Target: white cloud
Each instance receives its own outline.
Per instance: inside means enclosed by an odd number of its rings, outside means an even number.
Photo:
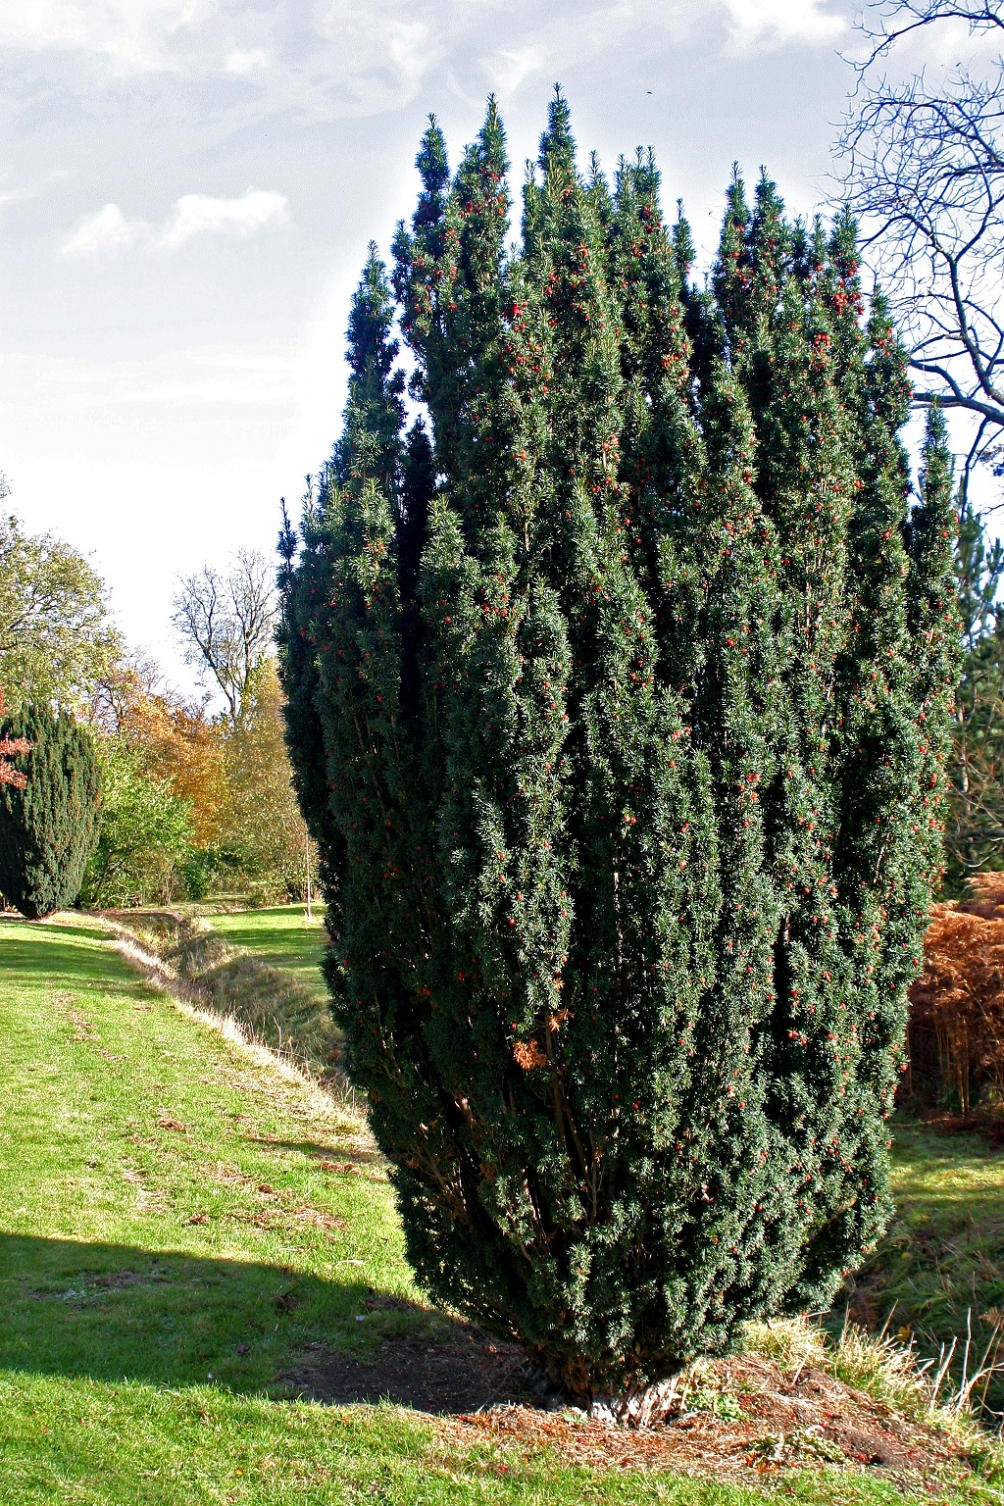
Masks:
[[[266,68],[270,65],[268,56],[261,48],[245,51],[234,51],[227,56],[225,66],[227,72],[245,76],[261,68]]]
[[[284,195],[275,191],[254,190],[249,188],[241,198],[220,198],[199,194],[187,194],[179,198],[159,238],[159,244],[166,249],[175,249],[194,237],[205,233],[221,233],[247,236],[271,223],[281,224],[289,221],[288,202]]]
[[[18,188],[0,191],[0,207],[11,203],[28,201],[37,198],[47,191],[51,185],[69,176],[68,169],[51,169],[43,178],[36,178],[34,182]]]
[[[456,28],[453,15],[445,25],[438,0],[390,0],[382,6],[360,5],[357,0],[319,0],[314,11],[308,65],[294,64],[300,85],[313,91],[323,110],[344,114],[374,113],[399,106],[416,97],[432,67],[466,31],[464,24]],[[499,0],[487,0],[483,14],[491,16]],[[475,17],[482,22],[482,12],[476,10]]]
[[[217,11],[217,0],[29,0],[0,0],[0,40],[27,48],[64,47],[103,54],[130,68],[147,69],[164,66],[164,50],[175,35],[200,25]]]
[[[782,43],[792,41],[822,42],[834,39],[846,31],[846,20],[826,9],[830,0],[721,0],[730,17],[734,39],[740,45],[756,43]]]
[[[431,39],[431,27],[422,21],[392,21],[387,24],[385,36],[388,55],[399,77],[406,88],[414,89],[418,86],[434,58],[436,49]]]
[[[517,50],[500,50],[489,57],[482,59],[482,64],[496,88],[503,94],[513,94],[527,78],[543,67],[543,52],[538,46],[527,46]]]
[[[197,236],[207,234],[227,234],[246,237],[270,224],[283,224],[289,221],[288,200],[280,192],[248,189],[243,196],[230,199],[199,194],[189,194],[179,197],[162,228],[155,235],[148,223],[142,220],[127,220],[118,205],[109,203],[96,213],[82,220],[61,248],[62,255],[69,257],[92,257],[127,250],[141,241],[147,241],[164,250],[173,251]]]
[[[305,107],[325,116],[373,114],[414,99],[442,61],[470,86],[470,64],[478,61],[503,93],[514,93],[559,45],[564,70],[589,50],[595,57],[625,45],[635,47],[646,30],[657,52],[664,38],[710,31],[718,40],[723,19],[732,50],[753,51],[793,42],[819,46],[847,33],[850,0],[584,0],[552,0],[550,5],[519,0],[345,0],[221,0],[0,0],[0,45],[103,57],[117,73],[165,71],[193,78],[259,76],[268,108]]]
[[[127,221],[120,208],[115,203],[108,203],[99,211],[81,221],[61,248],[62,255],[69,257],[91,257],[126,250],[148,233],[148,228],[143,221]]]

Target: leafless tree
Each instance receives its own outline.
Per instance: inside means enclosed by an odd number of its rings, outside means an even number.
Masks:
[[[225,699],[231,723],[236,726],[243,721],[271,649],[276,609],[271,562],[260,552],[241,550],[234,554],[230,570],[224,574],[208,565],[195,574],[181,578],[173,602],[173,622],[185,647],[186,662],[198,666],[202,677],[213,680]]]
[[[843,188],[863,227],[866,252],[891,299],[900,328],[912,352],[917,402],[959,411],[971,420],[969,453],[961,472],[963,506],[974,464],[998,458],[1004,435],[1004,59],[999,56],[980,74],[958,65],[937,88],[921,73],[895,84],[884,70],[891,53],[911,33],[961,20],[973,34],[1004,33],[1004,0],[875,0],[864,13],[865,57],[858,67],[858,85],[841,139],[844,167]]]
[[[999,30],[1004,31],[1004,20],[1000,0],[872,0],[860,21],[860,28],[869,45],[865,59],[857,65],[862,73],[869,71],[874,63],[887,55],[896,44],[912,33],[938,22],[955,20],[965,23],[973,32]]]
[[[1004,545],[989,539],[970,492],[974,468],[985,462],[1004,477],[1004,55],[1004,0],[869,0],[860,23],[865,45],[841,141],[844,171],[841,198],[848,198],[862,227],[865,253],[886,292],[911,355],[916,403],[924,407],[936,402],[955,416],[952,435],[963,451],[959,471],[958,591],[966,649],[955,703],[945,846],[951,882],[999,860],[1004,848],[1004,604],[996,599],[1004,573]],[[942,58],[926,71],[905,76],[900,64],[904,44],[921,31],[945,44],[925,50]],[[971,35],[969,65],[955,61],[962,27]]]

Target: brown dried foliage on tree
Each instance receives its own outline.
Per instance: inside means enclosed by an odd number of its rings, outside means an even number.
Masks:
[[[115,666],[102,682],[91,704],[91,723],[109,736],[119,736],[133,748],[146,776],[168,783],[173,795],[190,803],[193,840],[201,847],[219,840],[227,794],[224,761],[224,728],[210,714],[205,704],[191,704],[165,684],[158,664],[138,656]]]
[[[13,767],[9,760],[12,756],[29,752],[32,744],[23,738],[12,738],[4,736],[0,738],[0,786],[9,785],[18,788],[24,788],[27,782],[27,776]],[[0,693],[0,721],[8,713],[2,690]]]
[[[924,944],[925,969],[910,990],[910,1088],[915,1099],[926,1105],[951,1102],[962,1115],[969,1115],[977,1104],[1004,1113],[1004,873],[985,873],[970,880],[972,899],[934,904]]]

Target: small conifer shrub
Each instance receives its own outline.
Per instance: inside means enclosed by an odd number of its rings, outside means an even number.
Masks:
[[[36,920],[73,904],[79,894],[86,864],[97,842],[101,779],[91,735],[66,712],[54,714],[47,705],[30,705],[1,724],[0,734],[23,747],[16,771],[26,776],[25,782],[0,785],[0,893],[25,916]]]
[[[712,279],[695,286],[687,223],[665,224],[651,158],[622,162],[613,181],[577,170],[566,105],[558,94],[523,201],[521,245],[510,251],[504,134],[494,106],[453,176],[434,120],[417,156],[423,187],[410,227],[398,230],[391,279],[372,248],[351,313],[345,429],[297,533],[283,532],[281,649],[290,747],[302,807],[323,857],[330,929],[329,976],[352,1079],[368,1091],[374,1131],[391,1164],[411,1261],[427,1290],[533,1354],[558,1384],[583,1398],[641,1393],[691,1356],[727,1346],[740,1320],[825,1303],[887,1219],[886,1119],[903,1051],[905,1004],[939,855],[941,776],[957,635],[952,593],[950,468],[941,418],[932,416],[915,501],[899,433],[909,407],[906,361],[880,297],[862,301],[853,222],[792,226],[766,177],[752,200],[734,179]],[[409,391],[425,414],[407,428],[394,309],[415,363]]]

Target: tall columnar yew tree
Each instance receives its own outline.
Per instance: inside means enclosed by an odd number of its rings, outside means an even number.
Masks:
[[[72,904],[79,895],[87,862],[97,842],[101,783],[96,751],[90,734],[65,712],[56,714],[45,704],[29,705],[0,724],[1,738],[10,740],[20,754],[14,771],[25,778],[0,784],[0,893],[25,916],[36,920]]]
[[[354,1080],[368,1090],[376,1138],[391,1161],[412,1263],[429,1291],[526,1347],[567,1390],[590,1397],[643,1389],[691,1355],[724,1347],[741,1319],[823,1303],[881,1230],[888,1211],[884,1124],[902,1054],[905,1001],[939,852],[941,771],[957,637],[952,592],[950,467],[940,418],[931,419],[915,506],[899,431],[908,413],[906,361],[879,297],[863,307],[852,223],[791,225],[771,182],[732,183],[714,276],[695,287],[688,226],[666,227],[651,159],[622,162],[613,184],[577,169],[565,101],[557,95],[524,196],[521,246],[510,252],[504,133],[494,108],[451,179],[441,132],[433,120],[417,157],[423,188],[410,228],[398,230],[391,281],[372,247],[351,316],[346,426],[299,533],[284,533],[282,659],[296,787],[325,865],[330,935],[329,978]],[[394,306],[415,364],[410,391],[426,412],[407,432]]]

